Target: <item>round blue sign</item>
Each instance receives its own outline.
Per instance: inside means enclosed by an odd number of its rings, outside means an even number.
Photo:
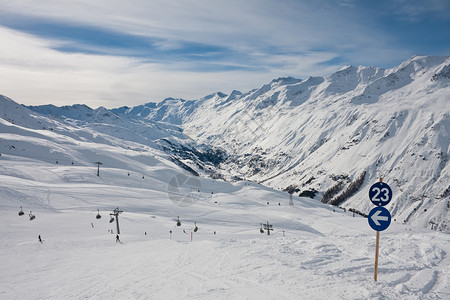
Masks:
[[[386,208],[382,207],[374,207],[370,212],[368,216],[368,220],[370,227],[376,231],[382,231],[388,228],[391,222],[391,215],[389,211]]]
[[[377,206],[384,206],[388,204],[391,201],[392,197],[392,191],[390,187],[385,183],[381,182],[377,182],[370,187],[369,192],[369,197],[372,203]]]

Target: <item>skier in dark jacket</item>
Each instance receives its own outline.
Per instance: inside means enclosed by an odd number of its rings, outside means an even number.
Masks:
[[[43,243],[40,235],[38,235],[38,239],[40,243]]]
[[[116,238],[116,242],[120,242],[119,235],[117,233]]]

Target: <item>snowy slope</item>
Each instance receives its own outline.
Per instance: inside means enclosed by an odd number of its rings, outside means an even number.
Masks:
[[[225,97],[219,97],[203,102],[195,112],[187,117],[184,124],[185,132],[199,142],[210,144],[227,150],[230,159],[221,164],[223,172],[259,182],[275,188],[296,188],[301,191],[317,191],[317,199],[321,199],[325,192],[342,181],[344,189],[365,171],[366,176],[360,191],[339,205],[367,213],[371,204],[366,198],[366,189],[380,177],[394,188],[394,199],[389,206],[395,217],[411,224],[431,228],[431,222],[438,223],[441,230],[446,230],[450,217],[448,204],[450,193],[449,159],[450,155],[450,72],[450,59],[446,57],[414,57],[395,68],[387,70],[373,67],[346,67],[326,78],[314,77],[302,81],[291,78],[281,78],[230,101]]]
[[[190,173],[170,161],[164,152],[148,147],[147,151],[131,150],[125,147],[132,144],[124,139],[119,145],[115,136],[97,133],[91,128],[78,129],[54,120],[54,130],[26,128],[36,120],[30,117],[19,125],[2,120],[0,134],[2,146],[0,162],[0,234],[2,241],[0,245],[0,299],[320,299],[446,299],[450,293],[450,255],[450,239],[448,234],[409,226],[394,221],[381,235],[378,281],[373,281],[375,242],[375,233],[364,218],[307,198],[294,197],[294,207],[288,206],[289,194],[255,183],[242,181],[234,183],[200,177],[190,177]],[[115,242],[116,224],[109,222],[109,214],[117,207],[124,212],[120,216],[120,243]],[[271,235],[260,234],[260,222],[273,224]],[[15,107],[18,116],[34,116],[25,107]],[[92,162],[103,161],[99,177]],[[21,206],[26,215],[17,215]],[[36,218],[29,221],[30,210]],[[178,216],[182,226],[175,225]],[[16,149],[4,147],[8,143]],[[44,242],[38,243],[38,234]],[[77,131],[86,132],[84,137]],[[96,218],[98,209],[101,219]],[[194,232],[195,224],[200,230]]]
[[[396,67],[388,70],[375,67],[347,66],[327,77],[311,77],[305,80],[289,77],[276,79],[260,88],[244,93],[234,91],[229,95],[218,92],[197,100],[188,100],[168,98],[158,104],[150,103],[132,108],[124,107],[106,111],[103,107],[95,110],[81,106],[57,108],[49,106],[31,107],[33,111],[58,118],[62,121],[101,133],[164,150],[181,166],[196,174],[206,174],[231,180],[243,178],[279,189],[288,189],[302,194],[315,195],[316,200],[337,203],[341,206],[368,213],[371,203],[366,200],[366,189],[380,177],[394,188],[394,200],[388,205],[395,218],[409,224],[448,231],[450,186],[449,166],[450,124],[450,57],[436,57],[416,56]],[[351,197],[341,197],[348,187],[364,174],[362,185]],[[337,193],[329,197],[331,191],[337,187]]]
[[[165,152],[161,151],[154,141],[162,137],[184,136],[178,131],[174,130],[170,127],[162,129],[152,124],[147,124],[138,128],[137,126],[131,127],[129,122],[120,122],[120,117],[102,115],[102,122],[83,122],[80,126],[80,121],[76,119],[76,125],[71,124],[72,122],[63,121],[36,113],[2,96],[0,100],[0,107],[4,118],[0,118],[0,151],[2,160],[23,160],[70,166],[94,167],[97,161],[102,161],[106,167],[111,164],[131,172],[144,173],[147,166],[164,164],[174,165],[170,158]]]
[[[170,98],[159,104],[147,104],[137,108],[95,109],[82,105],[58,108],[50,105],[28,108],[0,95],[0,260],[0,299],[388,299],[448,299],[450,294],[449,180],[450,62],[449,57],[415,57],[392,69],[347,66],[328,77],[313,77],[306,79],[280,78],[246,94],[234,91],[229,95],[214,93],[194,102]],[[394,197],[388,208],[393,215],[392,225],[381,234],[378,282],[373,281],[375,244],[375,233],[363,217],[320,202],[328,190],[341,182],[339,191],[329,199],[334,200],[365,171],[364,180],[354,195],[339,205],[366,213],[373,207],[367,197],[369,186],[381,177],[393,187]],[[115,243],[116,224],[109,222],[110,213],[118,206],[124,212],[120,215],[121,243]],[[260,233],[260,223],[273,224],[271,235]],[[287,187],[295,190],[294,207],[290,207]],[[304,191],[317,191],[315,199],[297,196]],[[103,163],[97,176],[97,160]],[[20,206],[26,214],[19,217]],[[37,217],[29,221],[29,212]],[[103,217],[96,219],[97,209]],[[182,226],[175,225],[178,216]]]
[[[104,135],[110,137],[107,141],[114,141],[114,145],[120,145],[127,149],[138,149],[138,151],[146,151],[150,148],[165,152],[172,161],[196,175],[201,174],[207,174],[214,176],[217,164],[223,160],[225,156],[223,151],[207,145],[198,143],[183,133],[183,129],[177,125],[177,118],[171,114],[185,108],[186,101],[182,100],[166,99],[163,106],[154,106],[162,109],[150,115],[156,120],[149,119],[147,108],[153,106],[151,104],[131,109],[124,107],[118,109],[108,110],[102,107],[95,109],[82,105],[56,107],[52,105],[35,106],[27,107],[34,113],[38,113],[57,120],[63,123],[76,128],[81,132],[85,130],[94,132],[100,136]],[[169,118],[172,123],[167,123]],[[181,103],[181,107],[176,105]]]

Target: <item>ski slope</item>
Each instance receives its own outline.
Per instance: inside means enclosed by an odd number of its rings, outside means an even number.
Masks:
[[[227,157],[214,170],[224,178],[244,178],[278,189],[294,188],[302,192],[314,192],[319,200],[329,190],[339,184],[344,189],[364,172],[365,178],[360,189],[337,205],[366,212],[371,208],[365,197],[366,191],[381,176],[397,188],[392,201],[388,206],[394,216],[407,224],[442,231],[449,231],[450,210],[448,204],[450,193],[450,100],[450,56],[415,56],[396,67],[389,69],[365,66],[346,66],[327,77],[312,77],[302,80],[290,77],[274,79],[269,83],[245,93],[234,91],[229,95],[218,92],[194,101],[167,99],[158,103],[149,103],[131,108],[126,107],[110,110],[122,118],[126,116],[131,119],[164,122],[181,126],[183,132],[198,143],[221,149]],[[80,110],[73,107],[50,110],[45,106],[32,108],[46,115],[65,116],[68,110]]]
[[[450,299],[450,237],[445,225],[441,231],[426,229],[435,216],[442,226],[448,223],[448,116],[445,104],[448,87],[447,65],[439,65],[441,69],[423,73],[437,81],[426,80],[429,90],[414,84],[417,102],[408,114],[389,115],[380,113],[377,122],[364,123],[371,116],[344,119],[346,134],[361,132],[361,137],[355,145],[335,143],[324,136],[311,139],[310,163],[318,168],[329,168],[324,174],[295,163],[303,154],[287,159],[289,164],[264,164],[267,174],[255,174],[251,179],[260,181],[288,167],[289,173],[271,178],[272,187],[285,187],[302,176],[299,184],[307,184],[311,174],[320,176],[311,187],[328,186],[333,178],[351,169],[364,170],[369,165],[370,176],[352,200],[368,211],[372,206],[368,198],[368,188],[383,170],[398,163],[405,167],[391,169],[397,176],[385,176],[384,181],[392,187],[394,196],[389,207],[394,217],[391,226],[381,233],[378,280],[374,281],[375,232],[369,227],[367,219],[312,199],[294,196],[294,207],[289,207],[289,194],[249,181],[230,182],[203,177],[191,177],[185,166],[195,166],[194,158],[184,155],[200,148],[202,141],[225,140],[241,133],[240,141],[251,142],[244,147],[231,139],[243,156],[225,166],[231,175],[246,175],[247,170],[234,174],[235,167],[251,168],[252,155],[270,156],[278,151],[266,151],[263,142],[279,143],[274,137],[288,127],[293,139],[281,138],[284,144],[275,144],[284,153],[293,150],[301,139],[295,132],[321,134],[320,119],[304,123],[310,130],[274,124],[268,132],[259,131],[249,140],[249,132],[240,131],[239,122],[228,124],[227,112],[248,125],[263,124],[275,114],[261,115],[257,112],[274,105],[302,105],[310,85],[324,87],[323,92],[346,91],[354,101],[365,101],[379,89],[363,84],[358,92],[352,89],[352,74],[363,74],[371,70],[348,68],[337,73],[338,78],[312,78],[297,84],[294,79],[282,79],[245,95],[234,93],[225,102],[225,95],[218,94],[196,103],[183,102],[183,110],[159,119],[167,122],[170,116],[180,117],[194,105],[200,106],[205,115],[184,126],[184,131],[174,122],[167,124],[119,115],[101,108],[94,110],[81,106],[41,109],[66,113],[57,117],[24,107],[6,97],[0,96],[0,237],[0,299],[381,299]],[[380,78],[381,84],[398,73],[395,83],[406,93],[412,67],[424,60],[417,58]],[[382,161],[379,149],[369,159],[355,158],[356,149],[368,149],[377,143],[380,149],[392,150],[391,162]],[[413,147],[414,153],[396,152],[394,134],[405,131],[421,140],[405,139],[402,149]],[[116,207],[120,209],[120,243],[116,241],[116,223],[109,223],[110,215]],[[296,103],[282,102],[283,91],[297,92]],[[419,192],[432,191],[433,197],[412,198],[412,187]],[[375,98],[401,108],[385,95],[397,90],[384,90],[385,94]],[[274,227],[270,235],[260,232],[261,224],[267,222]],[[424,93],[434,93],[434,102],[417,99]],[[337,149],[344,159],[332,160],[330,154]],[[425,108],[432,112],[430,119],[420,117]],[[164,141],[173,145],[171,151],[163,151]],[[331,108],[341,112],[343,106],[336,102]],[[220,102],[223,107],[214,114],[214,105]],[[196,167],[205,169],[212,165],[204,162]],[[443,85],[442,90],[431,89],[436,84]],[[400,126],[418,120],[416,126]],[[97,176],[97,161],[103,162]],[[281,98],[271,96],[276,89]],[[243,109],[250,103],[251,113]],[[17,215],[22,206],[25,215]],[[36,217],[29,221],[29,212]],[[177,101],[165,101],[172,106]]]
[[[294,197],[294,207],[290,207],[288,194],[249,182],[232,183],[201,178],[178,182],[179,186],[173,186],[173,178],[190,178],[183,170],[153,153],[146,159],[132,155],[132,150],[123,155],[123,149],[110,147],[103,151],[118,159],[102,166],[98,177],[96,165],[72,165],[68,159],[55,163],[42,160],[43,153],[27,149],[27,157],[5,154],[0,157],[0,235],[2,239],[0,246],[0,299],[325,299],[448,299],[450,295],[450,236],[445,233],[416,228],[393,221],[390,227],[381,233],[380,257],[377,282],[373,280],[375,245],[375,232],[370,228],[366,219],[307,198]],[[117,207],[124,212],[119,217],[121,243],[115,242],[116,224],[109,222],[111,213]],[[94,161],[92,145],[78,146],[78,154],[84,154],[86,161]],[[271,235],[260,234],[260,222],[273,224]],[[123,168],[132,161],[140,173]],[[37,217],[31,222],[28,217],[30,210]],[[21,205],[26,215],[17,216]],[[191,235],[196,224],[199,230]],[[180,217],[181,227],[175,224]],[[38,234],[44,242],[38,243]],[[96,219],[98,209],[101,219]]]

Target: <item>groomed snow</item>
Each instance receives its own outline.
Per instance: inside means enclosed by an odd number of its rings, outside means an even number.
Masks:
[[[192,196],[196,202],[190,206],[178,206],[172,201],[168,186],[174,176],[185,173],[173,165],[147,167],[144,175],[109,166],[103,166],[97,178],[96,167],[42,162],[31,157],[26,161],[10,155],[1,155],[0,160],[0,235],[2,239],[0,246],[0,299],[324,299],[446,299],[450,298],[449,269],[450,238],[448,234],[411,227],[395,222],[381,234],[380,256],[377,282],[373,280],[375,245],[375,234],[365,218],[327,206],[310,199],[294,197],[294,207],[290,207],[288,194],[248,182],[230,183],[199,178],[199,191],[181,184],[178,194]],[[109,215],[116,206],[124,211],[119,217],[121,243],[115,241],[116,223],[109,223]],[[270,236],[259,232],[260,224],[268,221],[274,229]],[[190,241],[195,221],[199,229]],[[27,218],[30,210],[37,218],[31,221]],[[25,216],[18,216],[19,207],[23,206]],[[103,218],[96,220],[97,208]],[[182,226],[175,226],[178,215]],[[44,242],[38,243],[38,234]]]

